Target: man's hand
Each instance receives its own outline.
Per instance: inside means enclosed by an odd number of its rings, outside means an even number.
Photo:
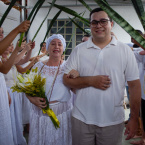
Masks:
[[[111,81],[109,77],[110,76],[101,75],[96,76],[92,77],[91,85],[92,83],[91,87],[92,86],[99,89],[105,90],[110,87]]]
[[[134,137],[136,133],[138,126],[138,121],[134,119],[130,119],[127,125],[126,126],[125,132],[124,135],[127,135],[126,140],[128,140]]]

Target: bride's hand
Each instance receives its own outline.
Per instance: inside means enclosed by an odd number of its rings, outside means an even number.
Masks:
[[[44,98],[36,97],[27,96],[27,97],[31,103],[35,105],[41,109],[47,107],[46,102]]]

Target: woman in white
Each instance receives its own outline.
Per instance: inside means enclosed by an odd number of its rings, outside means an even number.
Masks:
[[[8,97],[7,90],[3,74],[1,72],[0,74],[0,145],[7,145],[9,144],[14,145],[13,142],[12,129],[11,124],[10,113],[8,101]]]
[[[20,51],[19,47],[17,47],[12,54],[8,61],[7,61],[5,65],[3,65],[0,61],[0,73],[1,71],[0,76],[0,145],[14,145],[13,140],[12,129],[10,115],[9,105],[8,101],[8,97],[6,85],[3,74],[2,73],[7,73],[10,69],[14,63],[15,60],[19,51]],[[20,24],[20,25],[10,32],[8,36],[3,40],[2,39],[4,38],[0,38],[1,39],[0,46],[0,55],[6,50],[8,46],[11,42],[20,32],[26,32],[30,25],[30,21],[24,21],[24,22]],[[0,60],[1,62],[1,58]],[[2,32],[3,34],[3,31]]]
[[[17,72],[17,69],[15,65],[14,64],[7,74],[4,75],[8,92],[11,98],[10,112],[11,118],[12,130],[13,136],[13,140],[15,145],[25,145],[27,144],[25,139],[23,135],[23,131],[22,114],[23,114],[22,109],[23,104],[22,100],[24,96],[26,98],[25,94],[23,93],[12,92],[12,89],[10,89],[15,83],[15,82],[17,79],[18,72],[23,73],[18,70]],[[29,44],[24,45],[23,51],[20,52],[17,56],[18,60],[17,58],[18,63],[20,59],[21,60],[22,56],[23,55],[31,49],[31,47],[32,43],[27,43]],[[4,65],[8,59],[8,58],[6,57],[10,55],[11,45],[10,45],[6,51],[2,54],[2,61]],[[24,70],[25,72],[26,70],[27,66]],[[35,62],[32,61],[34,65]],[[29,66],[32,67],[32,65]],[[7,55],[4,55],[5,54]]]
[[[55,128],[49,116],[45,114],[43,114],[41,109],[39,108],[44,108],[46,107],[44,99],[37,97],[33,97],[27,96],[31,103],[33,103],[31,111],[30,120],[29,144],[30,145],[71,145],[72,143],[71,130],[71,115],[72,105],[69,100],[70,100],[71,95],[70,94],[70,89],[63,84],[63,76],[65,67],[65,63],[61,58],[62,55],[64,50],[65,50],[66,44],[65,40],[62,35],[58,34],[53,34],[52,36],[48,38],[46,43],[46,47],[49,52],[49,60],[44,62],[39,62],[35,64],[34,68],[38,67],[38,70],[42,72],[40,73],[46,77],[46,95],[50,103],[50,108],[53,110],[57,117],[60,122],[60,128],[56,129]],[[52,84],[57,71],[58,69],[58,73],[56,78],[51,97],[48,93],[52,88]]]

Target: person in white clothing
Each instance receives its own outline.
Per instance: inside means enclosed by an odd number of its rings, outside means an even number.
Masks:
[[[137,62],[139,65],[140,78],[141,86],[141,109],[140,114],[142,122],[141,121],[142,125],[142,136],[141,140],[129,142],[132,144],[137,145],[145,145],[145,77],[144,79],[145,75],[145,51],[140,47],[139,47],[137,42],[132,38],[132,39],[136,46],[138,46],[138,49],[135,51],[134,52]]]
[[[15,82],[17,79],[18,72],[23,73],[19,71],[21,70],[16,71],[18,70],[14,64],[7,74],[4,75],[4,76],[6,83],[7,88],[9,95],[11,98],[10,112],[11,116],[12,131],[13,135],[13,140],[15,145],[25,145],[27,144],[25,139],[23,135],[23,130],[22,115],[23,115],[22,108],[23,104],[22,100],[24,96],[26,98],[23,93],[12,92],[11,88],[15,83]],[[6,51],[2,54],[2,55],[2,62],[5,66],[5,64],[8,60],[8,57],[11,51],[11,44]],[[28,46],[27,44],[23,50],[31,49],[31,42]],[[22,52],[18,55],[21,55],[21,53],[26,54],[21,51]],[[27,66],[24,71],[28,68]],[[18,56],[20,59],[22,58]],[[3,55],[3,54],[7,54],[5,55]],[[33,60],[32,62],[34,63]],[[18,59],[17,61],[19,61]]]
[[[92,10],[90,14],[90,24],[92,37],[87,41],[76,46],[69,57],[67,63],[63,80],[65,85],[72,88],[76,88],[76,98],[73,109],[72,114],[72,144],[75,145],[120,145],[122,144],[122,137],[124,125],[124,109],[123,105],[125,84],[125,80],[127,80],[130,90],[131,113],[131,117],[129,122],[126,127],[125,134],[127,135],[126,139],[128,140],[134,136],[137,128],[137,120],[139,115],[139,111],[141,94],[141,90],[139,78],[139,74],[135,57],[132,51],[128,46],[123,43],[119,41],[113,36],[111,36],[111,30],[113,26],[113,23],[111,19],[101,8],[97,8]],[[74,79],[67,78],[67,75],[71,69],[77,70],[81,76]],[[102,77],[104,79],[102,82]]]
[[[40,57],[39,61],[44,61],[49,59],[48,53],[46,49],[46,42],[42,42],[40,45],[40,50],[39,59]],[[36,52],[34,56],[34,57],[31,58],[30,61],[34,59],[32,58],[38,57],[38,52]]]
[[[9,108],[8,97],[6,85],[3,74],[2,73],[7,73],[11,68],[14,63],[18,53],[19,52],[21,48],[19,48],[18,45],[8,60],[5,64],[2,64],[0,61],[0,70],[1,74],[0,72],[0,92],[1,92],[0,99],[0,145],[14,145],[13,139],[12,128],[10,116],[10,112]],[[30,21],[25,21],[20,24],[20,25],[10,32],[7,37],[3,39],[1,36],[0,47],[0,55],[4,52],[16,36],[21,32],[26,32],[28,29],[30,25]]]
[[[43,114],[42,110],[39,108],[45,108],[46,104],[45,99],[39,97],[35,97],[27,96],[31,103],[32,103],[32,107],[31,111],[30,120],[29,145],[70,145],[72,144],[71,129],[71,115],[72,105],[70,101],[69,101],[71,96],[70,92],[70,88],[66,87],[63,83],[63,76],[65,68],[65,63],[61,58],[62,55],[64,50],[65,50],[66,44],[65,40],[62,35],[58,34],[54,34],[48,38],[46,43],[46,47],[49,53],[49,58],[46,62],[41,62],[41,61],[35,64],[34,68],[38,67],[38,71],[42,74],[40,75],[45,75],[46,79],[46,91],[45,93],[48,99],[50,107],[53,110],[57,117],[60,123],[60,128],[56,129],[53,124],[49,116],[45,114]],[[56,73],[57,75],[53,88],[52,89],[52,84],[54,80]],[[47,93],[51,91],[49,90],[53,90],[52,93]]]

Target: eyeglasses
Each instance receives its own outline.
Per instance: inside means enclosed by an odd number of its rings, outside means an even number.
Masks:
[[[105,26],[109,23],[107,22],[111,20],[105,19],[101,19],[100,21],[94,20],[93,20],[90,22],[91,26],[92,27],[96,27],[99,23],[101,26]]]

